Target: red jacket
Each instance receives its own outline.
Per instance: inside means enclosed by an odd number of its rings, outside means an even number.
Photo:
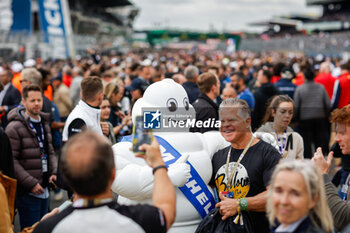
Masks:
[[[276,83],[282,78],[280,76],[274,76],[272,77],[270,82],[272,83]]]
[[[62,80],[63,84],[64,84],[69,88],[72,82],[72,78],[73,79],[71,75],[64,74],[62,78]]]
[[[350,98],[350,73],[344,73],[336,80],[335,87],[335,92],[333,95],[333,101],[334,99],[333,107],[341,108],[349,104]]]
[[[330,74],[332,73],[320,73],[315,77],[314,82],[318,83],[323,85],[329,97],[329,99],[331,99],[333,94],[334,84],[336,79]]]
[[[303,74],[297,74],[296,76],[292,81],[292,83],[296,85],[296,86],[300,86],[300,85],[304,84],[305,81],[304,78]]]

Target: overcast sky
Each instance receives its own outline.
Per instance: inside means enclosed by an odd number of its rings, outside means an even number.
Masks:
[[[141,29],[168,28],[187,29],[207,31],[212,28],[219,32],[224,30],[231,31],[256,31],[260,28],[253,28],[247,25],[249,23],[269,20],[274,16],[293,14],[321,14],[321,7],[306,7],[306,0],[131,0],[140,10],[139,14],[135,20],[134,25],[135,29]]]

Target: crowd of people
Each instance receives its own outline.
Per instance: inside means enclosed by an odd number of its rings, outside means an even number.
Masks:
[[[0,190],[1,204],[10,198],[2,195],[7,183],[2,180],[17,179],[16,205],[0,211],[2,222],[0,228],[10,227],[13,220],[10,209],[17,208],[20,220],[21,230],[33,226],[34,232],[81,232],[87,229],[112,231],[117,228],[124,232],[166,232],[174,221],[176,209],[175,190],[169,178],[156,140],[150,145],[142,145],[145,154],[140,155],[153,170],[154,178],[152,205],[123,206],[116,203],[111,187],[116,177],[112,146],[120,141],[122,137],[132,134],[132,109],[150,85],[165,79],[172,79],[184,88],[188,97],[183,106],[194,106],[197,120],[206,121],[211,119],[222,122],[220,126],[190,128],[191,132],[219,131],[229,145],[212,155],[212,176],[209,183],[218,195],[216,207],[224,221],[245,211],[250,214],[243,224],[250,224],[250,232],[331,232],[335,229],[343,233],[350,222],[348,206],[350,178],[349,159],[350,149],[350,96],[347,90],[350,86],[350,61],[327,58],[320,60],[308,57],[240,52],[229,55],[219,51],[206,53],[197,51],[159,50],[131,51],[125,54],[102,55],[90,49],[90,55],[72,60],[35,60],[2,62],[0,69],[0,112],[1,118],[0,137]],[[64,189],[74,199],[73,204],[58,214],[52,214],[35,226],[49,211],[50,190],[56,190],[55,198],[59,199]],[[331,182],[329,175],[333,155],[342,158],[342,167]],[[169,102],[168,110],[176,110],[177,104]],[[336,138],[332,139],[332,123],[336,129]],[[273,140],[269,142],[263,140],[266,135]]]

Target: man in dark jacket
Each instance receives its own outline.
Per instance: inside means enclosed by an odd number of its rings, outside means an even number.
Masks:
[[[20,103],[21,99],[21,95],[20,93],[11,83],[13,75],[11,71],[0,67],[0,82],[3,86],[3,90],[0,90],[0,107],[1,125],[4,129],[8,123],[7,119],[7,115],[9,111],[10,111]]]
[[[6,129],[6,133],[10,140],[14,162],[14,168],[15,174],[18,184],[18,194],[17,205],[19,212],[21,229],[32,225],[43,217],[48,212],[48,199],[49,195],[48,186],[56,181],[57,163],[52,144],[52,140],[49,122],[49,115],[41,112],[43,101],[42,93],[40,87],[36,85],[28,85],[23,88],[23,98],[22,103],[24,107],[19,107],[12,110],[8,115],[9,124]]]
[[[275,95],[280,94],[280,93],[274,85],[270,81],[272,77],[272,73],[269,71],[264,69],[260,69],[258,72],[257,79],[261,86],[258,88],[254,94],[255,101],[255,105],[254,109],[252,113],[252,130],[254,131],[258,128],[259,128],[261,124],[266,111],[266,109],[269,99]]]
[[[14,172],[13,159],[11,145],[8,137],[2,128],[0,126],[0,170],[3,174],[8,176],[12,178],[14,178]]]
[[[282,69],[281,74],[281,79],[276,83],[275,84],[276,88],[283,94],[285,94],[289,96],[289,97],[293,99],[295,90],[296,90],[296,85],[292,83],[291,79],[292,80],[295,76],[294,73],[292,69],[288,67],[286,67]]]
[[[192,104],[195,109],[196,113],[196,121],[200,121],[204,122],[208,120],[211,121],[209,127],[205,127],[197,128],[199,127],[191,128],[191,132],[199,132],[203,133],[212,130],[217,130],[219,129],[211,126],[215,124],[213,121],[217,121],[219,119],[218,114],[218,105],[214,101],[220,94],[220,82],[217,76],[211,73],[207,72],[200,75],[197,82],[200,92],[201,92],[197,100]]]
[[[200,91],[196,83],[199,73],[198,67],[190,65],[184,70],[184,74],[186,78],[186,83],[185,81],[182,85],[184,88],[188,96],[190,104],[192,104],[198,97],[200,93]]]

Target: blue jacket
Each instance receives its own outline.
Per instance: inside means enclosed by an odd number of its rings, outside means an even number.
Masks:
[[[276,88],[282,93],[287,95],[293,99],[294,93],[296,89],[297,86],[291,82],[291,80],[281,78],[277,83],[275,83]]]
[[[184,82],[182,85],[184,88],[187,94],[189,99],[189,103],[191,104],[198,99],[198,97],[200,93],[200,91],[196,83],[195,82],[191,82],[187,81],[188,82]]]

